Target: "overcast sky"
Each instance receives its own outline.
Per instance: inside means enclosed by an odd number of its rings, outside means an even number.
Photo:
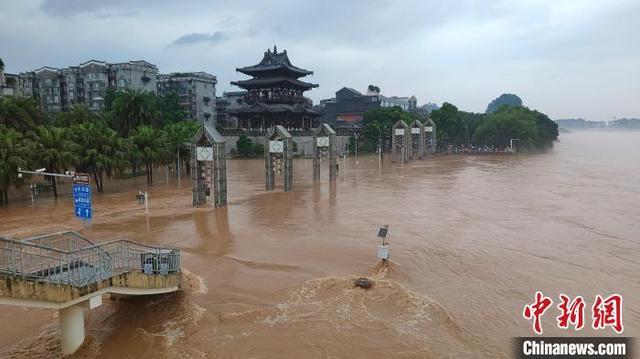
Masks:
[[[450,102],[464,110],[483,112],[490,101],[502,93],[517,93],[528,107],[547,113],[554,119],[582,117],[592,120],[609,120],[615,117],[640,117],[640,0],[616,0],[392,1],[303,1],[235,0],[231,1],[119,0],[3,0],[0,6],[0,56],[5,62],[7,72],[15,73],[45,66],[65,67],[93,59],[115,62],[143,59],[158,65],[161,73],[180,71],[205,71],[218,76],[218,95],[233,88],[229,81],[245,78],[234,68],[258,63],[266,49],[276,44],[279,50],[286,49],[294,65],[314,71],[314,75],[305,78],[321,86],[307,93],[315,101],[331,97],[344,85],[364,92],[368,84],[376,84],[386,96],[417,96],[419,104]]]

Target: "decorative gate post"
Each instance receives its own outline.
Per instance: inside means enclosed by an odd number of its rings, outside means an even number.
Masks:
[[[226,154],[225,151],[225,142],[223,138],[212,125],[204,124],[198,131],[191,140],[191,166],[193,206],[196,207],[206,203],[206,198],[213,186],[214,203],[215,207],[220,207],[227,204]]]
[[[335,131],[327,124],[321,124],[314,133],[313,142],[313,181],[316,182],[320,181],[320,165],[321,155],[323,151],[328,152],[329,156],[329,177],[330,181],[335,181],[337,176],[336,144],[335,146],[336,135]]]
[[[436,127],[435,122],[430,119],[426,119],[424,126],[424,134],[425,154],[433,154],[437,152],[437,146]]]
[[[280,125],[270,128],[265,138],[265,184],[266,190],[273,190],[275,187],[275,178],[276,170],[283,170],[284,174],[284,192],[292,191],[293,179],[293,138],[285,128]]]
[[[404,162],[408,157],[411,150],[411,146],[409,126],[402,120],[397,121],[392,128],[392,159],[394,162],[399,161]]]
[[[411,148],[410,158],[415,160],[415,157],[422,159],[424,158],[425,148],[425,139],[424,125],[420,121],[416,120],[411,124],[410,132]]]

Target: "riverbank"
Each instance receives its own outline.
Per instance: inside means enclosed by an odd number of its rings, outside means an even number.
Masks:
[[[617,292],[624,297],[624,336],[640,336],[640,291],[635,274],[640,271],[638,234],[640,164],[632,156],[640,151],[640,137],[633,133],[573,133],[561,136],[553,151],[527,156],[439,156],[430,160],[394,164],[366,156],[341,162],[337,183],[330,185],[324,161],[321,184],[313,184],[311,160],[296,160],[293,192],[264,191],[264,162],[260,160],[228,161],[229,205],[223,208],[191,208],[190,182],[158,184],[152,188],[149,214],[136,204],[131,182],[105,184],[106,193],[95,197],[95,219],[91,229],[74,220],[70,196],[33,205],[23,200],[0,210],[0,233],[12,235],[38,233],[58,228],[77,229],[98,240],[124,235],[146,244],[179,246],[183,253],[183,264],[205,288],[166,298],[111,303],[90,316],[87,323],[91,349],[78,357],[111,357],[124,354],[139,357],[244,357],[269,358],[282,356],[301,357],[411,358],[422,357],[511,357],[511,337],[532,335],[531,323],[522,318],[523,306],[532,302],[537,289],[556,300],[559,293],[582,295],[590,306],[595,296]],[[51,346],[56,334],[47,328],[58,319],[50,312],[3,307],[0,321],[17,324],[0,328],[0,356],[6,356],[10,345],[16,357],[36,357]],[[391,266],[382,272],[376,258],[377,230],[382,224],[390,224]],[[380,285],[367,292],[348,283],[355,276],[370,276]],[[555,326],[555,314],[543,317],[545,335],[568,335]],[[580,335],[599,336],[613,333],[583,328]]]

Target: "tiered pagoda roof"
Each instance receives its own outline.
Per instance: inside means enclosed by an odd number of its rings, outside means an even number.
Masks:
[[[232,109],[228,113],[237,116],[240,122],[250,127],[258,123],[262,126],[268,126],[279,124],[302,127],[306,128],[311,126],[311,119],[320,116],[320,113],[312,108],[311,101],[303,96],[304,92],[317,87],[319,85],[298,80],[300,78],[314,73],[292,65],[286,51],[278,53],[275,45],[273,51],[267,50],[259,63],[255,65],[236,69],[237,71],[252,77],[251,79],[236,81],[232,81],[231,84],[247,90],[244,103],[241,107]]]
[[[246,80],[236,81],[232,81],[231,84],[249,90],[253,88],[276,87],[296,89],[303,90],[305,91],[314,88],[318,87],[318,85],[301,81],[294,78],[289,78],[282,76],[277,77],[257,78]]]
[[[261,62],[255,65],[241,68],[236,68],[236,71],[255,77],[259,77],[263,75],[276,74],[280,73],[289,77],[297,78],[313,74],[313,71],[306,70],[292,65],[288,57],[286,49],[282,53],[277,53],[277,49],[274,45],[274,49],[273,53],[269,48],[264,54],[264,56]]]

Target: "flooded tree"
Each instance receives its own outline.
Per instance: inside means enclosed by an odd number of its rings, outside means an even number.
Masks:
[[[515,107],[503,106],[497,111],[488,115],[479,125],[473,136],[474,143],[485,145],[495,146],[501,148],[507,147],[510,143],[510,139],[519,139],[519,148],[523,150],[544,149],[552,145],[553,141],[557,139],[558,134],[557,125],[545,115],[536,111],[531,110],[525,107]]]
[[[75,156],[72,147],[72,143],[68,138],[68,133],[64,128],[39,126],[35,133],[34,140],[37,145],[35,153],[33,153],[35,165],[44,167],[47,171],[55,173],[61,173],[67,169],[73,162]],[[57,200],[57,185],[55,176],[46,177],[51,184],[54,196]]]
[[[8,204],[8,190],[10,186],[18,182],[18,168],[25,167],[28,163],[27,158],[28,154],[26,148],[23,135],[19,132],[13,129],[0,124],[0,205],[4,205]]]

